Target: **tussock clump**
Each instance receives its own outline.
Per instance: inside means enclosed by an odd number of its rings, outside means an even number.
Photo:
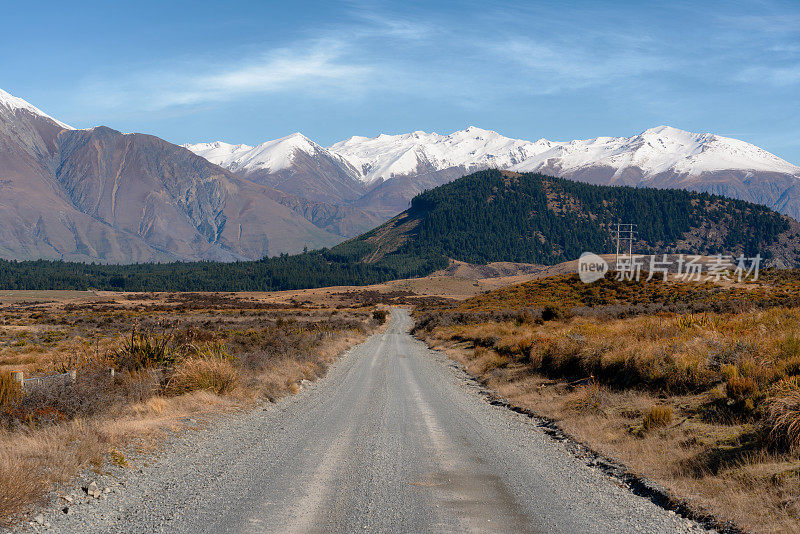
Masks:
[[[746,376],[733,375],[727,378],[725,384],[726,396],[731,400],[735,402],[746,402],[754,397],[758,391],[758,384],[752,377]]]
[[[217,341],[210,341],[199,344],[191,345],[188,350],[194,357],[214,359],[233,360],[233,356],[228,351],[224,343]]]
[[[769,400],[767,404],[767,416],[766,420],[769,441],[778,448],[795,452],[800,450],[800,387],[789,388]]]
[[[599,383],[592,378],[584,385],[579,388],[576,396],[565,403],[565,408],[579,412],[586,413],[595,413],[602,414],[603,394]]]
[[[199,390],[211,391],[217,394],[224,394],[232,392],[238,386],[239,378],[237,371],[229,360],[211,357],[192,357],[184,360],[176,367],[167,385],[167,391],[172,394],[179,394]]]
[[[20,462],[18,458],[3,453],[0,457],[0,526],[5,527],[11,526],[11,520],[13,515],[23,511],[29,503],[38,499],[44,491],[45,485],[41,478],[32,474],[36,472],[37,467],[30,462]]]
[[[13,380],[10,373],[0,373],[0,406],[6,406],[10,404],[20,396],[21,390],[19,383]]]
[[[217,394],[224,394],[233,391],[239,385],[239,376],[234,364],[234,359],[226,349],[225,345],[220,342],[207,342],[197,345],[193,345],[188,349],[193,355],[180,361],[173,370],[166,387],[167,392],[171,394],[179,394],[199,390],[210,391]]]
[[[673,420],[673,411],[671,407],[667,406],[653,406],[644,414],[643,418],[642,425],[645,430],[649,430],[667,426],[671,424]]]

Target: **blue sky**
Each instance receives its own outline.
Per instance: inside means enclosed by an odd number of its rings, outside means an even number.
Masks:
[[[151,133],[177,143],[216,140],[253,144],[299,131],[326,145],[350,136],[423,130],[447,133],[472,125],[495,130],[512,137],[556,140],[633,134],[660,124],[741,138],[800,165],[800,2],[507,2],[195,2],[68,2],[8,3],[0,8],[0,87],[79,128],[104,124],[120,130]]]

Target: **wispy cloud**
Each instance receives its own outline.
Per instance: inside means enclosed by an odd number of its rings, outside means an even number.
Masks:
[[[368,64],[349,61],[346,57],[349,52],[345,41],[329,39],[309,41],[248,56],[237,61],[210,56],[198,59],[174,59],[173,64],[130,72],[112,79],[95,77],[85,80],[83,91],[84,98],[96,104],[110,108],[132,108],[152,110],[191,106],[213,102],[224,102],[255,94],[267,94],[291,91],[309,94],[335,94],[359,93],[372,69]]]
[[[680,64],[673,59],[653,53],[632,48],[620,50],[612,54],[595,47],[567,46],[555,46],[524,37],[485,43],[486,51],[497,61],[501,61],[517,72],[519,77],[538,82],[529,88],[532,92],[549,93],[569,89],[573,90],[593,86],[606,86],[616,84],[625,79],[636,78],[649,73],[666,72],[680,68]]]
[[[738,74],[736,79],[741,82],[756,84],[769,84],[776,87],[785,87],[800,84],[800,64],[797,65],[772,67],[766,66],[750,67],[743,70]]]

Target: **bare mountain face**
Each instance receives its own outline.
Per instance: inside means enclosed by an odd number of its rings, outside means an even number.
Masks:
[[[400,135],[381,135],[375,138],[353,137],[324,149],[310,141],[294,142],[287,152],[287,139],[296,139],[299,134],[260,145],[256,148],[219,144],[187,145],[190,149],[233,171],[246,176],[260,172],[260,179],[281,190],[302,195],[305,188],[318,197],[373,212],[388,218],[407,208],[411,198],[423,191],[446,183],[476,170],[495,168],[527,172],[535,171],[594,184],[681,189],[713,193],[758,203],[800,219],[800,168],[748,143],[711,134],[696,134],[661,125],[631,137],[603,137],[565,142],[555,142],[543,139],[534,142],[508,138],[495,132],[472,127],[446,136],[418,131]],[[346,196],[327,182],[347,175],[362,185],[364,193],[356,198]],[[335,162],[335,171],[331,172],[318,163],[310,174],[308,161]],[[208,149],[216,145],[229,149]]]
[[[0,257],[16,259],[42,258],[119,263],[201,259],[227,261],[256,258],[337,244],[342,237],[319,227],[288,205],[284,193],[239,177],[182,148],[150,135],[121,133],[104,127],[74,131],[23,101],[0,90]]]
[[[235,145],[219,142],[182,145],[207,160],[251,181],[274,188],[272,199],[288,207],[320,228],[342,237],[354,237],[382,223],[395,213],[382,214],[353,202],[363,197],[367,190],[358,173],[344,158],[330,152],[297,132],[284,138],[263,143],[255,147],[241,144]]]

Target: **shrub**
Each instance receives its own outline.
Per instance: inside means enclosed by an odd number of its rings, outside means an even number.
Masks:
[[[228,359],[201,357],[192,357],[184,360],[177,365],[167,385],[167,391],[172,394],[179,394],[197,390],[204,390],[211,391],[217,394],[224,394],[232,391],[237,387],[239,378],[236,370]]]
[[[543,309],[541,315],[541,319],[544,321],[548,321],[561,319],[565,314],[563,310],[559,307],[554,305],[548,304]]]
[[[383,324],[387,321],[388,312],[385,310],[378,309],[380,310],[374,310],[372,314],[373,319],[379,324]]]
[[[139,332],[133,329],[129,337],[124,338],[119,348],[111,357],[113,364],[119,369],[133,371],[154,367],[172,366],[177,360],[178,356],[172,345],[172,336],[168,334],[161,335]]]
[[[77,375],[75,382],[69,384],[59,380],[46,382],[27,388],[25,395],[18,396],[0,414],[0,423],[11,426],[26,425],[33,427],[41,427],[80,417],[89,417],[105,411],[111,406],[127,402],[139,402],[158,392],[160,373],[156,370],[149,370],[119,373],[115,378],[110,377],[106,368],[85,367]]]
[[[673,421],[673,411],[671,407],[667,406],[652,406],[644,415],[642,425],[645,430],[650,430],[656,428],[667,426]]]

